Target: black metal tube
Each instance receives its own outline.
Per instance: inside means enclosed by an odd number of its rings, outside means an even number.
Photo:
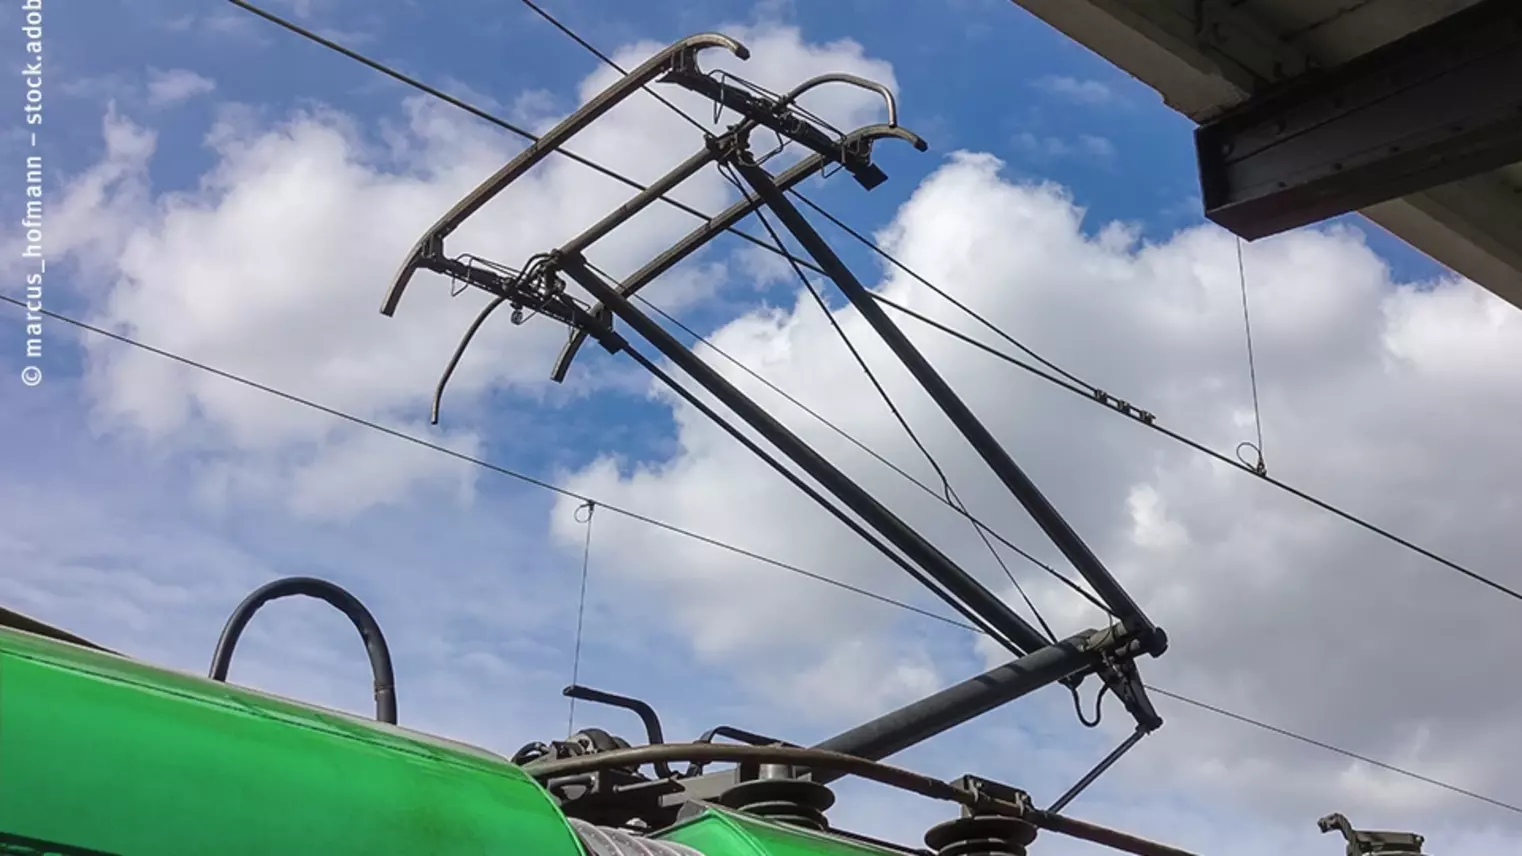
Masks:
[[[1045,647],[874,719],[817,744],[812,748],[837,752],[875,760],[881,760],[1052,683],[1096,667],[1100,662],[1100,653],[1117,638],[1106,632],[1090,630]],[[814,781],[826,783],[840,777],[831,770],[813,774]]]
[[[580,258],[570,257],[561,260],[561,270],[586,288],[590,293],[779,450],[955,596],[982,617],[1020,653],[1036,650],[1046,644],[1044,637],[950,559],[718,373],[588,269]]]
[[[1068,836],[1139,856],[1196,856],[1190,851],[1148,840],[1123,832],[1061,815],[1042,811],[1029,811],[1022,818],[1040,829]]]
[[[560,252],[564,254],[580,254],[592,244],[691,177],[703,168],[724,156],[733,145],[735,137],[727,135],[711,140],[707,146],[649,185],[622,205],[560,247]]]
[[[419,239],[396,275],[382,305],[381,314],[392,316],[422,258],[442,251],[443,240],[480,208],[598,118],[660,76],[677,67],[696,67],[696,54],[705,49],[723,47],[742,60],[749,59],[749,49],[723,34],[705,33],[684,38],[657,53],[592,98],[523,150],[494,174],[461,199]]]
[[[664,384],[739,442],[864,540],[913,577],[993,639],[1014,650],[1015,645],[1004,638],[973,610],[940,587],[922,571],[897,553],[819,492],[737,428],[645,356],[632,348],[625,346],[623,351]]]
[[[1153,627],[1135,602],[969,408],[879,306],[856,277],[786,197],[767,172],[742,153],[734,160],[737,170],[874,329],[1021,504],[1115,614],[1140,638],[1150,637]]]
[[[635,713],[641,720],[645,728],[648,744],[655,745],[665,743],[662,725],[654,708],[642,700],[615,694],[579,685],[572,685],[563,688],[563,695],[572,698],[622,708]],[[667,762],[659,761],[654,764],[657,775],[668,780],[674,775]]]
[[[762,204],[759,199],[747,196],[694,230],[624,280],[618,287],[622,295],[632,295],[701,248],[714,238],[730,229]],[[843,146],[849,148],[864,148],[870,152],[875,141],[888,138],[902,139],[921,151],[926,148],[923,140],[905,129],[886,125],[869,125],[847,134]],[[831,157],[817,153],[812,153],[775,177],[779,188],[788,189],[808,178],[833,161]],[[551,380],[562,383],[572,361],[586,339],[587,332],[575,327],[552,369]],[[593,307],[592,314],[599,315],[602,309]]]
[[[1045,810],[1052,813],[1060,812],[1143,738],[1148,732],[1139,726],[1130,736],[1112,751]]]
[[[241,634],[257,610],[269,601],[284,597],[300,595],[321,599],[343,612],[350,620],[363,639],[372,669],[377,720],[391,724],[397,723],[397,705],[391,656],[378,622],[363,604],[348,591],[329,581],[308,577],[288,577],[271,582],[257,589],[242,601],[233,612],[224,628],[213,655],[209,676],[212,680],[225,682],[234,649]]]

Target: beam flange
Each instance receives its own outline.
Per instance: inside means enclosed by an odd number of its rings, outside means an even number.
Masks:
[[[1522,160],[1522,87],[1513,83],[1522,79],[1522,7],[1511,0],[1484,1],[1336,68],[1305,74],[1282,87],[1257,95],[1196,129],[1196,150],[1207,218],[1247,239],[1260,238],[1437,186]]]

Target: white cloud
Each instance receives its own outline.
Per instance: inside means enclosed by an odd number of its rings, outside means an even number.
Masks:
[[[1047,135],[1039,135],[1029,132],[1019,132],[1012,140],[1015,147],[1027,156],[1039,162],[1048,162],[1066,158],[1078,158],[1097,161],[1106,161],[1115,157],[1116,151],[1113,143],[1105,137],[1085,134],[1069,139]]]
[[[1116,101],[1118,96],[1110,86],[1100,81],[1089,79],[1081,80],[1070,76],[1050,75],[1041,77],[1032,83],[1035,88],[1068,101],[1090,105],[1104,105]]]
[[[1490,793],[1516,792],[1522,780],[1492,749],[1522,741],[1522,692],[1504,680],[1513,605],[1419,557],[1071,397],[1026,382],[1008,368],[905,320],[905,327],[1174,640],[1166,657],[1143,665],[1156,683]],[[1470,283],[1400,284],[1352,231],[1299,232],[1251,245],[1246,252],[1270,472],[1517,584],[1508,556],[1521,545],[1510,514],[1522,475],[1506,428],[1522,413],[1522,394],[1499,375],[1522,356],[1522,317]],[[960,154],[920,187],[880,238],[902,259],[1044,353],[1152,412],[1164,423],[1226,451],[1251,435],[1234,242],[1214,227],[1190,229],[1162,243],[1137,245],[1130,229],[1081,232],[1082,212],[1054,186],[1007,184],[992,157]],[[630,505],[667,509],[667,519],[873,589],[904,596],[898,573],[685,405],[676,407],[680,454],[621,475],[605,462],[577,476],[577,488]],[[1166,775],[1213,793],[1255,799],[1272,817],[1315,817],[1335,807],[1375,822],[1398,810],[1405,826],[1497,819],[1482,806],[1364,771],[1333,757],[1158,699],[1168,723],[1132,767],[1142,779]],[[880,608],[773,572],[629,531],[622,575],[671,599],[673,616],[706,651],[806,651],[896,638]],[[810,300],[746,316],[713,334],[714,342],[902,465],[924,468]],[[851,310],[839,319],[975,509],[1018,542],[1051,554],[1016,505],[1000,493]],[[954,517],[716,359],[712,364],[854,473],[992,585],[997,571]],[[1100,619],[1027,566],[1015,567],[1065,633]],[[966,329],[969,325],[908,279],[894,274],[880,286],[892,298]],[[783,640],[769,628],[786,613],[794,629]]]
[[[148,99],[150,104],[156,106],[170,106],[213,91],[215,87],[215,82],[187,69],[176,69],[165,71],[150,68],[148,83]]]
[[[57,251],[92,270],[95,321],[171,351],[365,417],[401,426],[421,416],[443,363],[485,296],[473,292],[451,300],[446,283],[422,274],[394,320],[377,314],[380,297],[407,250],[439,214],[515,152],[519,144],[450,109],[412,99],[403,124],[386,129],[382,145],[352,117],[319,108],[272,121],[247,108],[229,108],[206,138],[217,162],[194,192],[149,196],[154,135],[113,110],[105,117],[106,159],[70,182],[60,202]],[[259,396],[155,356],[97,342],[89,346],[99,412],[111,425],[133,429],[152,441],[171,439],[217,450],[211,486],[255,487],[260,492],[288,493],[299,508],[361,510],[365,504],[395,501],[412,482],[454,482],[458,463],[421,457],[412,476],[375,491],[356,492],[330,457],[363,467],[361,429],[290,409],[266,407]],[[551,159],[453,236],[449,247],[513,264],[566,239],[629,196],[628,189],[569,161]],[[445,414],[464,413],[493,389],[547,395],[547,371],[566,331],[544,319],[515,329],[498,320],[488,325],[466,355],[450,387]],[[578,151],[641,181],[649,181],[701,144],[695,132],[651,98],[635,97],[575,140]],[[866,57],[854,42],[806,45],[795,28],[761,25],[728,29],[754,49],[753,61],[717,63],[777,90],[825,70],[847,70],[892,83],[891,67]],[[659,204],[594,247],[593,262],[616,274],[629,271],[692,227],[689,217]],[[848,127],[875,120],[883,109],[873,94],[834,86],[806,97],[808,107]],[[731,189],[711,171],[676,192],[684,202],[712,212],[726,204]],[[610,83],[614,73],[601,68],[580,86],[583,100]],[[637,62],[657,46],[643,43],[620,51],[620,62]],[[696,115],[709,117],[695,96],[676,92],[670,97]],[[356,506],[304,500],[304,496],[364,497]],[[701,297],[689,284],[677,291],[693,299]]]

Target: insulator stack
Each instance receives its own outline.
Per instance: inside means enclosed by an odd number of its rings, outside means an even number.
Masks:
[[[816,782],[787,778],[771,778],[744,782],[727,789],[718,800],[720,804],[730,808],[780,823],[821,831],[828,829],[828,821],[824,812],[834,804],[835,796],[828,786]]]
[[[925,835],[925,843],[939,856],[1027,856],[1027,847],[1036,837],[1036,828],[1027,822],[1017,818],[993,815],[981,815],[955,819],[932,827]]]

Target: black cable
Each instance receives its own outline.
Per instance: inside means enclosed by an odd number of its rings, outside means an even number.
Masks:
[[[284,391],[47,309],[30,311],[265,393],[477,466],[583,503],[595,501],[600,508],[627,518],[823,583],[968,631],[981,632],[974,626],[904,602],[837,580],[700,533],[615,505],[610,504],[511,469],[449,448],[418,437]],[[27,310],[26,302],[0,293],[0,301]]]
[[[538,142],[538,137],[530,132],[478,107],[389,67],[364,55],[313,32],[245,0],[226,0],[230,3],[300,36],[362,64],[529,141]],[[638,191],[644,191],[646,186],[594,161],[564,148],[556,148],[554,152]],[[660,196],[661,201],[701,220],[712,220],[711,216],[670,197]],[[769,252],[778,252],[762,240],[731,226],[725,231]],[[794,259],[806,267],[818,271],[817,267],[806,260]]]
[[[512,470],[283,391],[47,309],[31,310],[47,317],[309,408],[449,456],[564,496],[586,502],[594,501],[589,497]],[[798,567],[620,507],[597,501],[600,507],[629,518],[862,596],[889,605],[971,632],[983,634],[978,628],[938,614]],[[1150,691],[1245,724],[1374,765],[1386,770],[1521,814],[1522,808],[1487,797],[1272,725],[1148,684]],[[27,311],[26,302],[1,294],[0,301]]]
[[[1140,416],[1098,400],[1086,391],[1064,380],[1045,373],[1033,366],[897,302],[873,292],[868,292],[874,299],[961,341],[1046,380],[1086,399],[1097,403],[1175,441],[1239,470],[1253,475],[1262,481],[1424,557],[1518,601],[1522,601],[1522,593],[1440,555],[1278,479],[1272,477],[1184,435],[1155,423],[1147,413]]]
[[[1256,455],[1256,461],[1251,467],[1259,475],[1266,475],[1266,466],[1263,450],[1264,446],[1253,342],[1251,330],[1249,308],[1241,236],[1236,236],[1236,255],[1241,293],[1247,354],[1256,437],[1256,445],[1249,443],[1240,443],[1237,449],[1237,454],[1240,461],[1242,447],[1252,447]]]
[[[1495,799],[1383,762],[1353,752],[1237,713],[1150,685],[1146,685],[1147,689],[1160,695],[1203,710],[1318,748],[1377,767],[1384,770],[1510,811],[1522,814],[1522,807]]]
[[[912,269],[862,234],[811,200],[799,191],[795,189],[788,191],[796,198],[904,273],[917,281],[962,311],[1000,337],[1044,366],[1094,395],[1104,395],[1098,387],[1083,380],[1043,357],[953,296]]]
[[[626,75],[627,71],[621,67],[617,63],[552,15],[531,0],[522,0],[523,4],[539,16],[621,75]],[[641,89],[686,120],[706,136],[709,135],[709,128],[687,113],[646,84]]]
[[[581,568],[580,584],[570,686],[574,687],[579,686],[579,671],[583,638],[584,620],[589,569],[590,548],[593,520],[597,505],[595,501],[588,500],[573,513],[578,522],[583,522],[580,518],[580,511],[586,510],[584,546]],[[567,734],[568,740],[574,733],[574,722],[576,695],[569,694]]]
[[[791,268],[841,341],[851,354],[891,414],[928,463],[941,482],[947,503],[971,520],[971,516],[955,492],[946,473],[901,412],[857,348],[845,332],[821,295],[798,265],[790,262]],[[982,529],[974,523],[975,531],[1024,602],[1051,642],[1057,642],[1056,635]],[[762,207],[756,207],[755,214],[772,241],[785,249],[782,239],[765,214]],[[731,182],[747,201],[751,200],[750,194],[736,175],[721,164],[720,171]]]

